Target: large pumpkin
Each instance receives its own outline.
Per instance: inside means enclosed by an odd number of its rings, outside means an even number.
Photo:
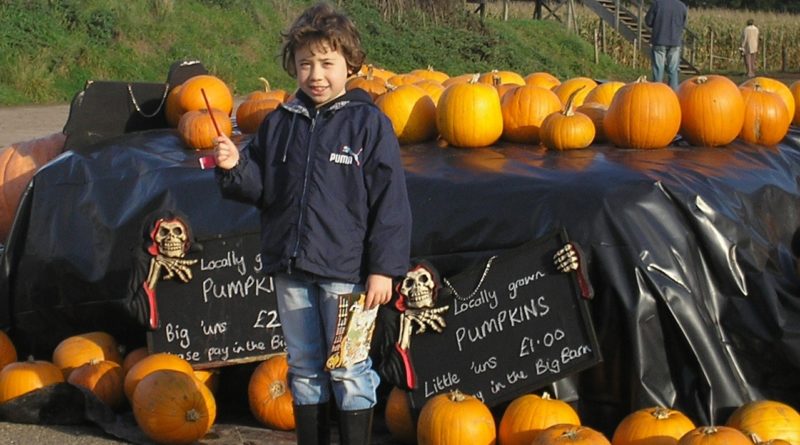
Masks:
[[[230,89],[224,81],[215,76],[207,74],[193,76],[186,80],[182,85],[178,95],[178,105],[180,110],[185,113],[190,111],[207,109],[207,101],[211,108],[215,108],[221,110],[225,115],[230,116],[234,104],[233,97]]]
[[[601,433],[589,427],[577,425],[563,424],[556,424],[541,431],[531,443],[531,445],[610,445],[608,439]]]
[[[17,361],[17,357],[18,359],[16,348],[12,341],[6,332],[0,329],[0,370],[8,364]]]
[[[559,98],[564,106],[575,91],[579,92],[573,97],[573,102],[576,107],[584,103],[585,99],[592,90],[598,85],[597,82],[590,78],[581,76],[568,79],[553,88],[553,90]]]
[[[652,149],[664,148],[670,144],[677,134],[681,123],[681,109],[676,93],[667,85],[660,82],[647,82],[643,76],[635,82],[629,83],[617,91],[604,117],[604,130],[607,137],[613,144],[623,148]]]
[[[626,85],[624,82],[616,81],[609,81],[600,84],[593,88],[587,93],[583,103],[597,103],[608,107],[613,99],[617,91]]]
[[[478,79],[478,82],[493,85],[499,84],[501,85],[506,84],[525,85],[526,83],[524,78],[519,74],[513,71],[505,70],[499,70],[495,69],[488,72],[481,74]]]
[[[16,143],[0,149],[0,243],[4,243],[8,235],[20,201],[22,194],[38,169],[63,152],[66,136],[62,133],[54,133],[44,137]]]
[[[765,441],[776,439],[786,440],[793,445],[800,445],[800,414],[792,407],[781,402],[769,400],[760,400],[746,403],[735,410],[727,421],[726,425],[737,429],[747,434],[756,434],[759,439]]]
[[[291,430],[295,428],[295,423],[293,405],[293,399],[288,384],[288,365],[286,355],[282,354],[272,357],[262,362],[254,371],[250,378],[248,386],[248,400],[251,413],[258,421],[272,429],[285,430]]]
[[[516,88],[502,97],[501,108],[503,123],[503,129],[502,136],[504,140],[513,142],[537,144],[541,141],[539,137],[541,124],[547,116],[560,110],[562,105],[555,93],[548,89],[533,85],[524,85]]]
[[[244,101],[236,108],[236,122],[237,126],[242,133],[251,134],[256,133],[261,123],[267,115],[279,107],[282,102],[278,100],[266,98],[267,99],[253,99]]]
[[[86,388],[94,394],[100,400],[113,409],[121,407],[125,401],[125,397],[123,388],[124,378],[124,372],[122,367],[116,362],[104,360],[93,360],[78,367],[72,371],[67,379],[68,383]]]
[[[134,391],[137,385],[148,375],[153,372],[166,369],[179,371],[187,374],[193,376],[193,369],[189,362],[177,355],[166,353],[156,353],[147,356],[138,361],[125,375],[124,384],[124,391],[128,401],[132,400]]]
[[[723,426],[702,426],[694,429],[683,435],[678,442],[678,445],[753,445],[749,438],[740,431],[734,428]]]
[[[558,78],[550,73],[546,72],[534,72],[527,75],[524,79],[527,85],[533,85],[542,87],[551,90],[558,85],[562,82]]]
[[[216,402],[209,389],[190,374],[173,370],[159,370],[148,375],[138,384],[132,398],[132,406],[135,419],[140,428],[148,437],[156,442],[166,444],[190,444],[205,436],[212,426],[216,417]]]
[[[436,113],[436,126],[442,138],[450,144],[457,147],[483,147],[491,145],[499,139],[503,131],[503,118],[501,110],[500,99],[495,89],[492,85],[477,82],[478,75],[474,75],[469,83],[457,83],[447,87],[440,98]]]
[[[607,111],[607,106],[596,102],[585,102],[575,110],[589,117],[593,122],[595,129],[595,136],[592,143],[602,143],[607,141],[604,129],[604,118]]]
[[[141,360],[149,355],[149,352],[146,346],[142,346],[134,349],[130,351],[125,355],[122,363],[123,373],[127,374],[130,369],[137,363]]]
[[[189,148],[197,150],[208,150],[213,148],[213,141],[218,136],[217,131],[230,137],[232,133],[232,122],[229,116],[224,112],[213,107],[210,114],[207,109],[188,111],[181,116],[178,126],[178,132],[181,138]]]
[[[436,134],[436,106],[432,98],[421,87],[411,84],[406,84],[397,87],[391,86],[387,92],[377,98],[376,105],[390,120],[395,133],[401,144],[411,144],[431,140]]]
[[[494,445],[496,441],[496,429],[494,420],[490,411],[486,405],[474,396],[464,394],[457,390],[447,393],[441,393],[431,398],[424,404],[420,413],[417,425],[417,440],[419,445]]]
[[[408,393],[397,387],[393,387],[387,399],[384,414],[385,424],[390,433],[391,437],[398,442],[408,445],[412,445],[416,443],[416,425],[411,410]]]
[[[739,137],[745,141],[756,144],[771,146],[780,142],[787,134],[791,121],[785,103],[778,94],[765,90],[757,83],[750,86],[740,87],[745,106],[745,119]]]
[[[595,125],[591,118],[582,113],[574,111],[574,100],[576,96],[581,90],[579,89],[572,93],[563,111],[550,114],[544,120],[541,125],[540,132],[540,138],[543,145],[549,149],[558,150],[563,150],[582,149],[588,147],[594,139],[595,135]]]
[[[775,93],[780,96],[787,108],[790,122],[794,117],[797,106],[794,96],[790,88],[780,80],[763,76],[758,76],[746,80],[739,85],[741,87],[751,87],[757,84],[764,90]]]
[[[681,123],[680,132],[692,145],[709,147],[724,146],[733,141],[740,133],[745,117],[744,100],[735,83],[726,77],[718,75],[706,75],[689,78],[681,83],[677,93],[681,109]]]
[[[696,427],[693,422],[680,411],[664,407],[652,407],[638,410],[628,414],[617,426],[612,437],[612,445],[639,445],[643,444],[652,445],[676,445],[681,437]]]
[[[62,340],[55,348],[52,355],[52,363],[61,369],[66,380],[73,369],[78,367],[93,360],[101,361],[106,360],[114,362],[118,364],[122,363],[122,358],[120,353],[118,344],[112,335],[102,331],[96,331],[68,337]]]
[[[498,436],[501,445],[528,445],[535,439],[540,432],[554,425],[562,424],[577,425],[581,424],[579,416],[571,406],[563,401],[551,398],[548,393],[544,393],[542,396],[531,394],[521,396],[513,400],[508,406],[504,412],[499,425]]]
[[[64,381],[63,375],[60,369],[50,362],[38,360],[31,358],[26,361],[10,363],[0,370],[0,404],[39,389]]]
[[[416,69],[411,71],[410,73],[422,78],[432,80],[440,84],[441,84],[451,77],[447,73],[440,71],[434,69],[432,65],[428,65],[427,69]]]

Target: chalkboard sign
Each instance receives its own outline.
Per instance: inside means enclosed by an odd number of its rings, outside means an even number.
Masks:
[[[586,301],[581,296],[575,273],[560,273],[554,265],[553,256],[567,242],[566,233],[557,232],[507,251],[453,277],[444,277],[455,292],[443,285],[436,307],[449,306],[444,315],[447,325],[442,333],[428,332],[413,335],[411,348],[418,386],[411,394],[412,407],[420,409],[426,400],[439,393],[455,389],[477,396],[490,407],[538,389],[570,374],[583,370],[600,362],[601,355]]]
[[[157,288],[157,302],[161,325],[158,330],[148,332],[148,349],[152,352],[170,352],[181,356],[198,369],[262,360],[271,355],[285,351],[284,339],[278,316],[274,287],[271,277],[261,273],[258,234],[201,241],[203,254],[192,267],[192,279],[186,283],[179,280],[161,280]]]

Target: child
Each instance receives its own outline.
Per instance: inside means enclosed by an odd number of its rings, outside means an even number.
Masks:
[[[749,79],[755,76],[755,65],[758,48],[759,30],[754,24],[754,19],[748,19],[743,32],[742,44],[739,51],[743,53],[746,75]]]
[[[336,326],[339,294],[365,291],[367,308],[390,301],[393,277],[405,275],[409,267],[411,216],[398,142],[389,121],[371,101],[369,94],[359,89],[345,91],[345,80],[359,69],[365,57],[354,23],[326,2],[307,8],[283,36],[282,60],[284,69],[297,80],[296,98],[267,115],[255,137],[240,153],[228,137],[220,136],[215,141],[216,178],[224,196],[250,203],[261,208],[262,239],[261,252],[266,272],[274,276],[279,312],[288,352],[290,386],[294,397],[298,444],[328,443],[327,406],[331,391],[339,410],[341,444],[369,444],[378,377],[369,359],[347,368],[337,368],[326,372],[324,367]]]

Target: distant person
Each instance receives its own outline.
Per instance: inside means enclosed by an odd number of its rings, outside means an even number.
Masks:
[[[651,42],[651,58],[654,82],[662,82],[664,78],[664,71],[666,63],[669,84],[676,91],[679,84],[678,74],[681,55],[682,35],[687,22],[688,8],[681,0],[654,0],[647,12],[645,18],[646,25],[652,29]]]
[[[759,29],[754,24],[754,19],[747,19],[746,26],[743,31],[743,37],[742,44],[739,50],[743,54],[747,77],[751,78],[755,76],[755,63],[758,50]]]

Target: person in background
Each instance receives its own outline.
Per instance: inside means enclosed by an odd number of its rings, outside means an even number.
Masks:
[[[746,72],[746,76],[749,78],[755,77],[755,65],[758,49],[759,29],[754,24],[754,19],[747,19],[746,26],[743,31],[742,45],[739,49],[743,55]]]
[[[369,445],[379,377],[369,358],[355,364],[326,369],[326,361],[334,338],[341,294],[365,292],[367,309],[386,303],[391,299],[393,278],[406,275],[410,264],[411,214],[398,140],[389,119],[375,106],[368,93],[360,89],[345,90],[346,79],[360,69],[365,57],[358,31],[351,20],[328,3],[322,2],[307,8],[283,35],[282,66],[297,81],[296,97],[266,116],[254,138],[240,151],[226,135],[215,138],[215,176],[223,196],[256,205],[261,211],[261,257],[265,272],[273,276],[279,314],[287,347],[290,386],[293,397],[298,445],[330,444],[328,405],[331,397],[337,403],[341,445]]]
[[[678,74],[681,56],[682,37],[687,21],[688,10],[685,4],[679,0],[654,0],[647,12],[645,18],[646,25],[652,29],[650,42],[651,46],[651,57],[653,76],[653,81],[660,82],[664,81],[665,64],[670,86],[675,90],[678,90],[679,82]]]

